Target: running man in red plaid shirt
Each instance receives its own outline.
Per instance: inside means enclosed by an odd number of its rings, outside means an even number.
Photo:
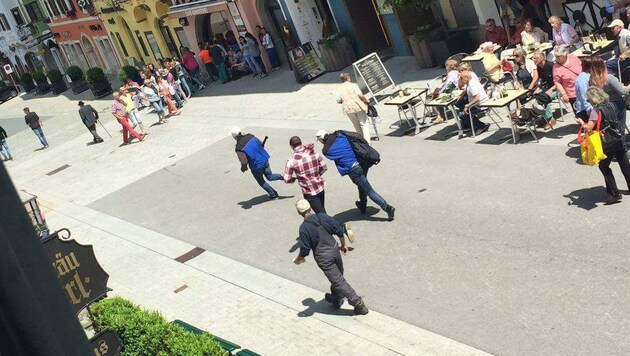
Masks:
[[[301,139],[297,135],[290,139],[289,143],[294,152],[287,162],[282,179],[287,183],[293,183],[297,179],[302,191],[304,197],[310,204],[312,209],[316,214],[321,213],[326,213],[324,199],[325,182],[321,176],[328,169],[320,155],[314,151],[314,144],[302,145]]]

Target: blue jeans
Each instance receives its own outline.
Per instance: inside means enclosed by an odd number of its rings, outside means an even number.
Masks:
[[[6,139],[1,139],[0,142],[0,152],[5,160],[10,159],[12,156],[9,148],[6,142]]]
[[[41,143],[44,147],[48,147],[48,143],[42,130],[41,127],[37,128],[32,130],[39,139]]]
[[[186,95],[190,96],[192,93],[189,85],[184,75],[180,76],[179,77],[180,84],[183,89],[184,90]]]
[[[276,52],[275,48],[266,48],[267,53],[269,58],[270,64],[271,62],[272,69],[278,68],[280,65],[277,53]]]
[[[614,75],[616,77],[618,76],[619,68],[618,69],[619,58],[616,58],[606,61],[606,65],[610,74]],[[630,58],[626,58],[625,60],[621,61],[621,67],[622,69],[629,65],[630,65]],[[621,77],[617,79],[621,80]]]
[[[359,195],[359,202],[361,206],[366,206],[368,197],[382,209],[385,210],[388,205],[384,199],[372,188],[367,178],[368,168],[364,168],[359,164],[357,164],[353,167],[352,167],[348,173],[348,175],[354,184],[358,187]]]
[[[484,128],[484,124],[477,118],[476,114],[480,111],[476,105],[468,109],[468,115],[463,110],[458,112],[460,122],[463,129],[471,129],[470,124],[470,120],[469,115],[472,115],[472,121],[474,126],[473,130],[477,131]]]
[[[244,55],[243,58],[245,62],[252,71],[255,74],[257,74],[262,71],[259,65],[252,55]]]
[[[263,168],[256,170],[252,170],[251,172],[254,177],[259,185],[266,191],[270,198],[278,197],[278,193],[266,182],[264,178],[270,181],[282,180],[284,178],[279,174],[274,174],[271,170],[268,163]]]
[[[162,114],[164,114],[164,108],[161,100],[157,100],[159,101],[150,102],[155,111],[160,118],[161,121],[161,118]]]

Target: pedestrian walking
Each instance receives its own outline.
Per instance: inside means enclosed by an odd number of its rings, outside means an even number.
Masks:
[[[105,142],[98,134],[96,130],[96,124],[99,118],[98,112],[90,105],[85,105],[83,101],[79,101],[78,104],[79,108],[78,112],[83,123],[87,128],[93,137],[93,141],[95,144],[98,143]]]
[[[342,105],[343,113],[348,116],[354,127],[356,132],[362,135],[369,144],[371,138],[367,113],[369,102],[363,94],[357,84],[351,83],[351,77],[349,73],[343,73],[339,76],[342,83],[338,90],[336,97],[337,103]]]
[[[120,99],[120,93],[116,90],[113,94],[113,99],[111,108],[113,116],[118,120],[122,127],[123,144],[126,145],[130,143],[130,140],[128,136],[130,134],[141,142],[143,140],[145,135],[141,135],[132,128],[128,121],[128,116],[127,109],[125,105]]]
[[[3,128],[4,127],[0,126],[0,153],[3,157],[3,161],[6,161],[13,160],[13,157],[6,141],[7,140],[8,136],[6,132]]]
[[[325,293],[325,300],[333,305],[336,310],[342,306],[345,297],[354,308],[355,315],[366,315],[369,311],[362,299],[350,285],[343,276],[344,270],[341,252],[346,256],[349,250],[345,242],[344,233],[348,234],[349,239],[354,240],[354,233],[348,228],[324,213],[314,214],[307,200],[303,199],[296,203],[297,211],[304,219],[299,229],[299,241],[300,249],[298,255],[294,260],[295,265],[299,265],[305,262],[305,258],[312,250],[315,261],[331,284],[330,293]],[[333,234],[338,236],[341,245],[334,239]]]
[[[132,128],[140,127],[141,134],[148,134],[143,124],[143,122],[138,109],[139,103],[138,96],[141,94],[138,92],[133,93],[131,96],[129,92],[125,87],[120,87],[120,101],[125,105],[128,115],[128,120],[131,122]]]
[[[283,176],[284,183],[292,183],[297,179],[305,199],[309,202],[312,209],[316,214],[322,213],[326,213],[325,206],[325,182],[321,176],[327,171],[327,167],[322,158],[314,149],[314,144],[303,145],[300,137],[295,136],[290,139],[289,144],[294,153],[288,160],[286,164]]]
[[[368,171],[371,165],[378,163],[379,159],[378,154],[359,134],[345,131],[337,131],[331,134],[323,130],[319,130],[316,134],[317,139],[324,144],[322,152],[327,158],[335,162],[337,169],[341,176],[348,176],[358,188],[359,196],[359,200],[354,203],[362,214],[366,213],[368,197],[388,214],[388,221],[394,220],[395,208],[387,203],[372,187],[367,178]],[[359,152],[363,154],[362,156],[356,156]]]
[[[25,114],[25,121],[27,125],[31,128],[34,133],[38,138],[43,147],[48,149],[49,145],[44,134],[42,129],[43,125],[42,121],[39,117],[35,112],[31,112],[29,108],[25,107],[23,110]]]
[[[267,192],[270,200],[277,199],[280,195],[264,180],[271,181],[283,180],[283,177],[279,174],[274,174],[271,170],[269,164],[269,155],[264,148],[264,142],[262,142],[252,134],[243,134],[240,128],[234,127],[229,134],[236,140],[235,150],[241,165],[241,172],[245,172],[249,169],[259,185]]]

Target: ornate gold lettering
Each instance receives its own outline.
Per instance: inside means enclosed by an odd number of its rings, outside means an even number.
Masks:
[[[69,255],[65,256],[65,259],[70,270],[74,270],[81,266],[80,265],[77,260],[73,251]]]
[[[105,340],[101,340],[99,344],[99,348],[101,352],[101,355],[104,355],[108,353],[108,346]]]
[[[53,262],[53,267],[57,269],[59,276],[63,276],[69,272],[70,272],[70,269],[69,269],[65,259],[62,257],[61,253],[58,253],[54,255],[56,259],[54,263]]]
[[[74,285],[75,285],[74,281],[71,281],[71,282],[65,285],[65,289],[70,299],[73,304],[77,304],[81,302],[81,300],[80,296],[78,297],[75,296],[74,289]]]
[[[75,280],[81,294],[83,298],[88,298],[90,295],[91,290],[86,290],[80,277],[79,276],[78,272],[75,272],[74,280]],[[89,277],[86,277],[85,280],[87,282],[89,281]]]

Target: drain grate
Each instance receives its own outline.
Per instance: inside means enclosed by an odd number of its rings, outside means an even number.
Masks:
[[[64,164],[64,165],[51,171],[45,174],[48,176],[51,176],[64,170],[70,167],[70,165],[66,164]]]

